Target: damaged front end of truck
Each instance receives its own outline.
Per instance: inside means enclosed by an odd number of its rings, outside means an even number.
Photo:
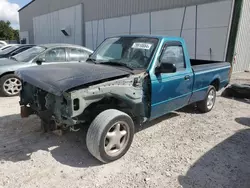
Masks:
[[[151,97],[151,84],[147,69],[155,54],[159,42],[159,38],[139,36],[123,36],[119,37],[113,37],[106,39],[84,63],[66,63],[59,66],[55,64],[49,64],[36,67],[31,67],[24,69],[19,69],[16,73],[21,79],[23,83],[20,102],[22,117],[27,117],[32,114],[37,114],[45,124],[53,123],[57,127],[61,127],[66,129],[84,123],[90,124],[99,114],[109,109],[113,109],[124,113],[135,122],[141,123],[145,121],[150,117]],[[117,51],[119,45],[120,52]]]
[[[147,102],[147,98],[144,94],[145,92],[143,88],[147,88],[145,85],[145,73],[141,73],[136,75],[130,75],[122,78],[100,81],[97,83],[91,83],[73,88],[71,88],[60,95],[56,95],[33,85],[27,82],[23,81],[23,88],[20,94],[21,116],[24,118],[34,114],[38,115],[44,123],[51,125],[50,130],[72,128],[73,131],[76,125],[87,123],[91,123],[96,116],[103,111],[109,109],[116,109],[124,112],[128,114],[136,121],[141,122],[145,120],[146,115],[148,112],[144,106]]]
[[[116,160],[123,156],[128,150],[132,143],[135,132],[135,124],[141,124],[150,119],[151,113],[151,80],[149,74],[149,66],[153,61],[159,45],[160,38],[141,36],[119,36],[105,39],[103,42],[85,62],[59,64],[44,64],[40,66],[35,66],[17,70],[16,74],[22,81],[22,89],[20,93],[21,117],[28,117],[34,113],[41,118],[41,127],[45,132],[50,131],[60,131],[59,134],[64,130],[78,131],[81,125],[86,125],[88,129],[86,137],[86,145],[90,153],[99,160],[106,163]]]

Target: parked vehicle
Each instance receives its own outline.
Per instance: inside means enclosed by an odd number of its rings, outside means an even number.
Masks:
[[[8,44],[0,47],[0,52],[9,48],[18,44]]]
[[[8,44],[4,41],[0,40],[0,46],[4,46]]]
[[[1,51],[0,54],[0,59],[3,58],[11,58],[9,57],[14,56],[22,52],[35,46],[36,45],[24,45],[18,44],[16,45],[15,45]]]
[[[42,119],[42,126],[45,131],[69,128],[76,131],[76,126],[82,124],[90,125],[87,133],[86,142],[89,152],[100,161],[107,163],[119,159],[129,150],[134,134],[134,124],[141,124],[193,103],[197,103],[199,111],[206,113],[212,110],[215,104],[216,92],[227,85],[229,81],[230,64],[225,62],[194,60],[190,60],[185,42],[180,38],[144,36],[120,36],[106,39],[89,58],[86,63],[80,64],[75,63],[58,66],[54,65],[39,67],[32,67],[18,70],[16,74],[23,80],[23,88],[20,95],[21,117],[27,117],[32,114],[36,114]]]
[[[65,44],[46,44],[44,45],[35,46],[23,52],[16,55],[10,57],[10,59],[4,59],[0,60],[0,93],[4,96],[14,96],[18,95],[21,88],[21,82],[19,78],[13,73],[20,68],[34,66],[34,65],[49,64],[72,62],[85,61],[93,51],[81,46]]]

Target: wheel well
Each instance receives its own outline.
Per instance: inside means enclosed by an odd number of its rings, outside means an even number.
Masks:
[[[217,91],[219,91],[220,85],[220,80],[218,78],[216,79],[212,82],[211,83],[210,85],[214,86]]]
[[[10,72],[2,73],[4,74],[0,75],[0,79],[1,78],[6,75],[10,74],[14,74],[14,71]]]
[[[112,97],[106,97],[100,101],[93,103],[87,107],[84,111],[82,115],[79,116],[79,119],[83,119],[86,120],[86,118],[91,122],[97,115],[106,110],[111,109],[115,109],[123,112],[127,114],[132,118],[136,116],[136,115],[132,109],[132,106],[127,103],[124,101],[123,100]]]

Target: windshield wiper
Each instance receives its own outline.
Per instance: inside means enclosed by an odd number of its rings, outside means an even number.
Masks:
[[[96,64],[96,59],[92,58],[89,57],[86,61],[90,61]]]
[[[121,66],[125,67],[131,70],[135,70],[126,64],[121,62],[113,61],[102,61],[104,62],[99,62],[99,63],[104,65],[107,64],[108,65]]]

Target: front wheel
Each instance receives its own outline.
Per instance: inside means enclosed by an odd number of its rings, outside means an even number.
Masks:
[[[200,112],[205,113],[210,112],[213,108],[215,104],[216,96],[216,90],[214,86],[209,86],[206,97],[203,101],[197,103],[197,106]]]
[[[90,153],[96,158],[102,162],[106,163],[114,161],[120,158],[127,152],[131,145],[133,140],[134,132],[134,125],[133,121],[130,116],[123,112],[116,110],[112,109],[104,111],[97,116],[91,124],[87,133],[86,141],[87,147]]]

